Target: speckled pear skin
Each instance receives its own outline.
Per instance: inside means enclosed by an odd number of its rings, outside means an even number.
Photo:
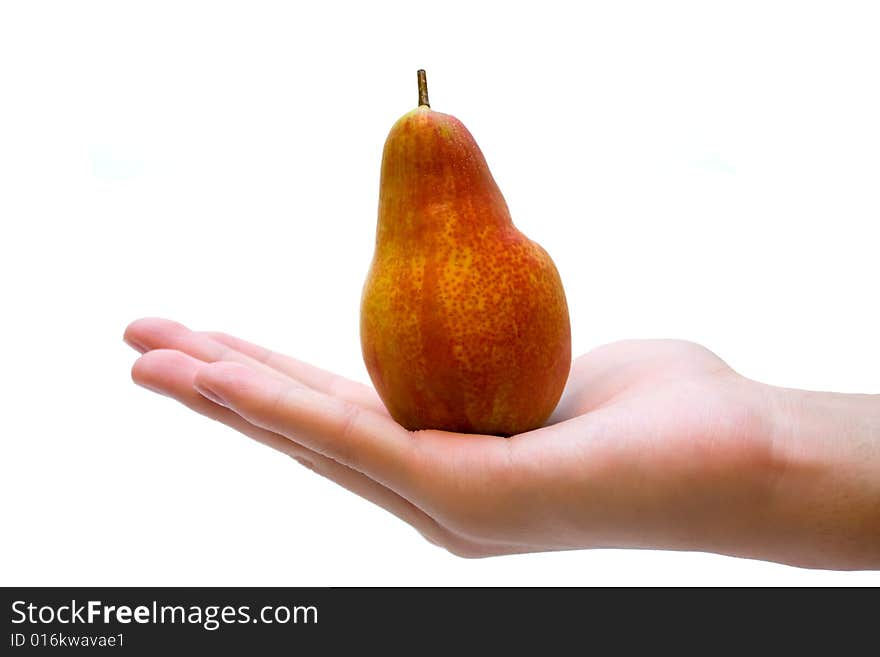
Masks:
[[[544,425],[557,404],[567,379],[571,363],[570,324],[566,300],[560,277],[548,253],[514,227],[504,199],[474,138],[458,119],[421,106],[398,119],[386,140],[382,161],[378,223],[374,256],[363,292],[361,310],[361,341],[366,368],[383,402],[394,419],[409,430],[429,429],[510,436]]]

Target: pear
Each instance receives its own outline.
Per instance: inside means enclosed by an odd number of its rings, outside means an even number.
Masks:
[[[388,411],[397,422],[411,430],[429,429],[509,436],[534,429],[545,423],[557,404],[567,380],[571,361],[570,326],[567,303],[559,274],[549,255],[514,226],[506,203],[473,136],[457,118],[430,109],[424,70],[418,72],[419,106],[397,120],[386,139],[382,160],[378,220],[374,255],[362,295],[360,328],[363,356],[369,374]]]

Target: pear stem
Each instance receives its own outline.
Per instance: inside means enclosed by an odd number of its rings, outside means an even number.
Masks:
[[[419,106],[423,106],[430,107],[428,95],[426,76],[425,70],[421,69],[417,71],[419,99]]]

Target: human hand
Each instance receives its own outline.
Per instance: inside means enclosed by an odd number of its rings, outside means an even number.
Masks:
[[[546,427],[508,438],[432,431],[409,432],[391,419],[373,389],[224,334],[195,332],[168,320],[142,319],[127,327],[125,341],[143,353],[132,369],[134,382],[177,400],[196,411],[290,455],[308,467],[405,520],[431,541],[458,555],[473,557],[523,552],[600,547],[630,547],[702,550],[809,565],[860,567],[863,552],[850,550],[849,534],[824,536],[816,545],[808,542],[813,521],[799,516],[796,498],[804,485],[792,443],[779,390],[742,378],[711,352],[693,343],[677,341],[627,341],[603,346],[575,360],[561,403]]]

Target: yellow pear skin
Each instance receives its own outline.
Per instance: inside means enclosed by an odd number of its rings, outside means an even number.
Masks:
[[[429,429],[510,436],[543,426],[558,403],[568,376],[571,359],[570,323],[565,294],[557,269],[545,250],[514,227],[505,201],[474,138],[457,118],[429,109],[424,73],[419,71],[420,105],[396,121],[384,145],[375,251],[362,296],[360,329],[363,355],[371,379],[392,417],[409,430]]]

